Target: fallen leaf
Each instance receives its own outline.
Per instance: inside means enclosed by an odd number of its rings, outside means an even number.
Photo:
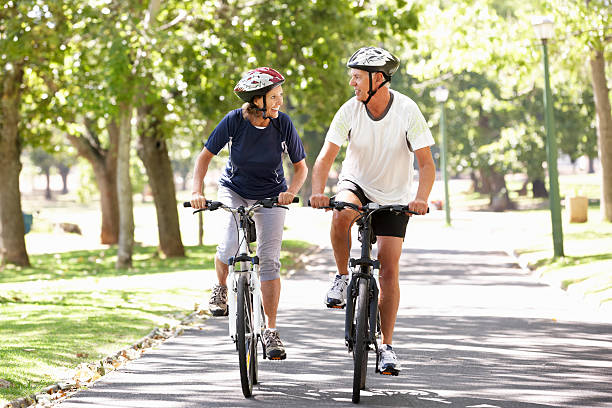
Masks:
[[[76,353],[76,357],[79,358],[87,358],[88,356],[88,354],[86,353],[82,353],[78,352],[80,353]]]
[[[6,380],[2,379],[0,379],[0,388],[7,388],[12,387],[12,383]]]

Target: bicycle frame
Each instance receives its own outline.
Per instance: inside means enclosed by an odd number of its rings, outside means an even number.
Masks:
[[[262,330],[265,326],[265,317],[262,312],[262,300],[261,283],[259,277],[259,258],[256,256],[249,256],[252,252],[246,238],[246,218],[251,216],[254,209],[248,210],[241,206],[237,210],[225,209],[235,216],[239,215],[239,245],[238,256],[230,258],[228,264],[228,297],[229,325],[229,334],[233,341],[237,344],[236,333],[237,301],[236,299],[239,277],[246,273],[248,286],[252,297],[253,303],[254,332],[258,339],[261,339]]]
[[[359,279],[367,279],[369,282],[368,286],[370,293],[369,300],[369,328],[377,328],[378,302],[379,288],[373,271],[376,269],[380,270],[380,261],[371,259],[372,242],[372,228],[369,218],[372,212],[367,210],[376,210],[379,206],[375,203],[369,203],[365,208],[367,209],[365,213],[361,213],[360,217],[357,221],[359,228],[359,233],[361,244],[361,252],[360,259],[350,258],[349,263],[350,268],[359,267],[358,271],[352,274],[347,290],[347,294],[356,298]],[[353,330],[354,303],[351,298],[351,301],[347,301],[347,306],[345,322],[345,343],[351,352],[355,342]],[[369,329],[369,344],[373,344],[376,351],[378,349],[376,339],[376,330]]]

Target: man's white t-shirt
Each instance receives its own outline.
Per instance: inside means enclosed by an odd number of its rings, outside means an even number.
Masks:
[[[412,151],[433,145],[434,141],[423,115],[414,101],[405,95],[390,89],[392,97],[392,103],[383,117],[377,120],[372,119],[362,102],[353,97],[340,108],[334,117],[325,140],[341,147],[348,138],[348,144],[339,179],[352,181],[362,188],[367,198],[382,205],[393,204],[409,204],[413,172],[414,155]]]

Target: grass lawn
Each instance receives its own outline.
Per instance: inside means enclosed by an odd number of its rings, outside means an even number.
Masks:
[[[509,211],[508,214],[520,213],[523,219],[529,218],[529,224],[524,232],[529,237],[527,246],[516,248],[516,251],[529,266],[536,269],[536,273],[545,281],[569,291],[574,292],[599,305],[612,302],[612,223],[602,221],[598,204],[591,204],[588,211],[588,221],[584,223],[568,223],[566,209],[562,208],[563,240],[565,257],[553,260],[552,237],[548,200],[518,195],[517,190],[522,187],[523,181],[521,177],[508,176],[506,180],[510,196],[520,209],[530,208],[538,210],[529,210]],[[599,200],[601,185],[601,176],[597,174],[566,174],[559,177],[561,198],[578,194],[586,197],[592,202]],[[454,193],[451,197],[452,208],[469,209],[485,209],[488,204],[488,197],[469,192],[470,180],[452,180],[451,192],[454,184]]]
[[[186,247],[187,257],[180,259],[160,259],[154,247],[135,247],[134,266],[131,270],[115,270],[116,249],[81,251],[31,256],[32,268],[19,268],[9,265],[0,270],[0,314],[2,318],[0,329],[0,378],[12,384],[7,388],[0,388],[0,403],[36,393],[51,384],[67,378],[79,363],[99,360],[139,340],[155,327],[176,326],[184,316],[193,311],[195,303],[207,301],[206,290],[214,278],[213,261],[215,249],[213,245]],[[284,271],[295,266],[299,254],[309,249],[311,244],[301,241],[284,241],[281,256]]]
[[[591,206],[588,212],[588,221],[584,223],[569,223],[565,218],[563,225],[563,243],[565,257],[554,259],[552,249],[552,235],[549,229],[541,232],[539,242],[527,248],[522,248],[517,251],[532,267],[536,268],[538,275],[544,280],[559,286],[566,290],[578,293],[597,304],[612,302],[612,223],[600,221],[599,206]],[[547,210],[538,211],[543,218],[549,218],[550,214]]]

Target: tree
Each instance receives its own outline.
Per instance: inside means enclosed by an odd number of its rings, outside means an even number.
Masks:
[[[52,197],[50,186],[50,178],[51,168],[53,165],[53,157],[47,152],[40,148],[38,148],[31,151],[30,156],[32,161],[34,165],[40,169],[41,173],[45,175],[46,179],[45,198],[50,201]]]
[[[609,51],[609,45],[612,41],[612,15],[610,11],[611,4],[609,0],[578,0],[566,1],[554,0],[552,4],[556,17],[562,23],[557,26],[565,27],[563,40],[567,43],[561,51],[571,61],[587,60],[590,69],[595,108],[597,120],[597,130],[599,157],[602,168],[602,187],[600,204],[602,219],[612,223],[612,114],[606,72],[606,57]]]
[[[0,197],[0,244],[2,260],[25,266],[29,265],[29,260],[25,246],[19,185],[19,174],[21,170],[20,154],[23,147],[31,142],[32,131],[22,118],[33,116],[55,102],[56,98],[53,92],[40,92],[45,86],[45,78],[55,64],[62,58],[68,31],[76,17],[72,12],[74,4],[72,0],[42,4],[34,0],[7,1],[0,10],[0,53],[2,78],[0,84],[2,103],[0,117],[0,181],[3,191]]]

